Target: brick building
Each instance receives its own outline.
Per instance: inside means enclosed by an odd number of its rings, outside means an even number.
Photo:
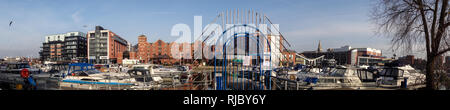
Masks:
[[[89,62],[97,64],[110,64],[121,63],[123,55],[123,52],[128,50],[128,42],[113,32],[104,28],[100,26],[96,26],[95,30],[93,31],[89,31],[87,35],[88,41],[88,56]]]
[[[184,42],[186,43],[167,42],[160,40],[158,40],[152,43],[150,43],[145,35],[141,35],[139,36],[138,37],[138,43],[135,47],[136,51],[131,51],[130,53],[130,59],[134,59],[131,57],[135,57],[135,59],[138,59],[140,63],[144,63],[163,64],[167,64],[172,65],[170,64],[192,63],[198,62],[192,58],[194,58],[194,49],[195,43],[201,43],[201,41],[197,41],[194,43],[190,43]],[[179,45],[179,53],[175,53],[173,57],[172,50],[172,46],[174,46],[175,45]],[[184,46],[190,46],[190,52],[186,52],[182,50]],[[183,56],[185,57],[189,57],[189,59],[182,58],[181,57]],[[200,56],[197,60],[201,60]],[[176,58],[181,58],[180,60]],[[135,54],[135,56],[132,55]]]
[[[415,64],[414,60],[415,62],[415,56],[413,55],[406,55],[408,56],[399,57],[398,59],[401,64],[410,65],[414,65]]]
[[[196,41],[192,43],[185,42],[183,43],[171,42],[167,42],[160,40],[156,40],[154,43],[148,42],[148,38],[144,35],[140,35],[138,38],[138,43],[135,48],[137,49],[136,53],[135,59],[138,59],[142,63],[166,64],[199,64],[204,61],[207,64],[211,64],[208,62],[213,62],[212,59],[204,59],[201,55],[200,51],[195,51],[195,48],[200,48],[207,45],[200,41]],[[296,55],[295,51],[288,51],[286,50],[278,54],[272,53],[273,59],[278,58],[281,60],[288,62],[285,64],[293,65],[293,62],[295,62],[295,55]],[[179,53],[172,54],[172,46],[179,45]],[[283,42],[279,42],[270,46],[277,47],[273,50],[277,50],[281,49],[280,45]],[[186,46],[190,46],[190,52],[187,52],[182,48]],[[181,58],[183,59],[178,59],[175,57],[189,57],[189,59]],[[135,57],[131,55],[133,51],[130,51],[130,57]],[[214,51],[214,46],[211,46],[211,50]],[[263,51],[268,51],[266,50],[260,50]],[[271,39],[271,37],[268,38]]]
[[[294,66],[296,62],[296,57],[297,53],[295,51],[291,50],[284,50],[283,52],[282,50],[282,55],[283,55],[281,59],[281,63],[279,63],[283,66]]]
[[[138,42],[137,46],[136,59],[137,59],[142,63],[147,63],[166,64],[172,64],[178,61],[175,59],[173,59],[173,57],[171,53],[171,48],[174,43],[175,42],[168,43],[161,40],[157,40],[157,41],[153,43],[149,43],[146,36],[144,35],[142,35],[138,37]]]

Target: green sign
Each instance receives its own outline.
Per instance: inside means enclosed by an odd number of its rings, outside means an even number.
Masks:
[[[233,59],[232,61],[234,62],[241,63],[244,61],[241,59]]]

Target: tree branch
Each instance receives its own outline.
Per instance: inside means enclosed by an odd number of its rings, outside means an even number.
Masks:
[[[450,48],[449,48],[442,50],[437,53],[438,56],[443,54],[449,51],[450,51]]]
[[[436,41],[437,40],[435,36],[436,25],[437,19],[437,9],[439,2],[439,0],[436,0],[435,3],[435,8],[436,8],[433,12],[432,24],[430,25],[432,25],[431,28],[431,37],[433,41]]]
[[[414,1],[414,3],[410,2],[407,0],[403,0],[403,2],[404,2],[409,6],[414,8],[415,9],[419,10],[419,7],[417,7],[418,2]],[[425,8],[424,11],[434,11],[434,9],[427,5],[423,4]]]
[[[425,13],[423,9],[423,2],[422,0],[418,0],[416,1],[419,6],[419,9],[421,16],[424,29],[426,44],[425,42],[426,46],[427,56],[431,53],[430,42],[430,37],[428,27],[427,21],[425,15]]]
[[[439,49],[440,42],[442,37],[445,36],[444,34],[446,30],[447,25],[446,27],[445,24],[446,26],[445,19],[447,15],[446,12],[447,11],[448,3],[449,0],[443,0],[442,3],[441,11],[439,19],[439,24],[438,31],[436,33],[436,37],[435,35],[436,39],[435,41],[436,45],[435,43],[436,49],[434,50],[438,51]]]

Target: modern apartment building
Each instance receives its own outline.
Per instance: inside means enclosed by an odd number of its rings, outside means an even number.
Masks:
[[[68,60],[77,60],[80,62],[87,62],[87,41],[86,34],[81,32],[76,32],[72,33],[67,33],[70,35],[66,36],[65,37],[65,42],[64,46],[63,57],[67,59]]]
[[[42,49],[39,53],[40,55],[41,61],[47,61],[58,62],[56,61],[65,62],[84,62],[86,61],[87,51],[86,44],[87,46],[86,39],[86,34],[81,32],[67,32],[69,33],[57,34],[45,36],[45,40],[43,43]]]
[[[100,26],[96,26],[95,30],[93,31],[89,31],[87,35],[88,41],[87,39],[88,45],[88,58],[90,63],[99,64],[114,64],[119,63],[121,62],[120,58],[124,52],[128,50],[128,42],[110,30],[104,29],[104,28]]]

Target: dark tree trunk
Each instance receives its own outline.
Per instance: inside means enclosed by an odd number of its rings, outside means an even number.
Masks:
[[[426,72],[426,88],[429,90],[437,90],[438,88],[438,84],[436,79],[435,81],[435,76],[436,76],[434,71],[435,69],[435,63],[436,55],[431,55],[427,57]]]

